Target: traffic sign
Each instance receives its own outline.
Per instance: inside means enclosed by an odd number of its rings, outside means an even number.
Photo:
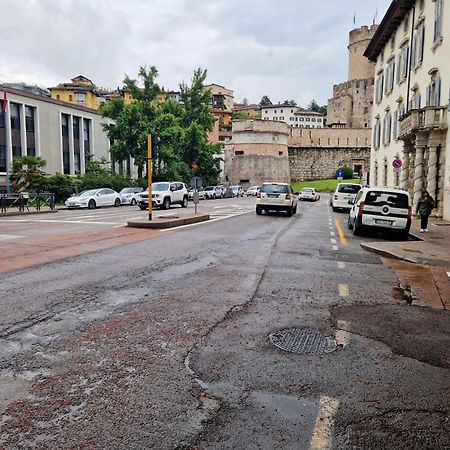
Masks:
[[[402,160],[401,160],[397,158],[393,160],[392,165],[394,169],[400,169],[402,166],[403,165]]]
[[[339,170],[337,173],[337,178],[338,180],[342,180],[343,179],[343,175],[344,175],[343,171]]]

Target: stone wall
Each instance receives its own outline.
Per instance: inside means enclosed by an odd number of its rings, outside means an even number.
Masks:
[[[363,54],[376,31],[379,25],[374,25],[370,27],[364,26],[352,30],[349,34],[349,63],[348,80],[353,80],[355,79],[360,80],[370,78],[374,76],[374,67]]]
[[[289,155],[290,175],[292,181],[303,181],[332,178],[336,177],[336,171],[339,167],[346,166],[351,167],[356,171],[368,171],[370,166],[370,148],[299,148],[289,147],[288,151]]]
[[[364,129],[324,128],[309,129],[305,128],[301,129],[291,128],[288,139],[288,147],[307,148],[361,148],[366,147],[370,150],[371,136],[371,129]]]

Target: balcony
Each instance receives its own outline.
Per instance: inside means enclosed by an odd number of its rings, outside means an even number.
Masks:
[[[399,119],[399,135],[400,139],[408,138],[418,132],[428,132],[434,130],[446,130],[448,127],[448,114],[447,107],[427,107],[420,109],[415,109],[409,111]]]

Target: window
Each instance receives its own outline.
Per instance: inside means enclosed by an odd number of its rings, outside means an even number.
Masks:
[[[426,106],[440,106],[441,90],[441,80],[439,76],[437,76],[433,75],[430,85],[427,87],[426,92]]]
[[[392,130],[392,138],[393,140],[397,140],[398,138],[398,114],[399,114],[398,110],[395,110],[393,115]]]
[[[26,132],[30,132],[33,133],[34,131],[34,108],[30,106],[25,106],[25,114],[26,128]]]
[[[390,143],[391,139],[391,115],[390,111],[388,111],[384,119],[383,128],[383,145],[387,145]]]
[[[425,27],[423,23],[422,24],[418,29],[417,33],[416,54],[416,64],[420,64],[423,62],[424,52],[425,32]]]
[[[73,96],[71,95],[69,95],[69,101],[72,102],[73,100]]]
[[[401,79],[401,67],[402,55],[401,53],[397,55],[396,70],[396,80],[397,84],[400,83]]]
[[[70,167],[69,144],[69,115],[65,114],[61,114],[61,129],[62,139],[63,173],[66,174],[70,174]]]
[[[310,121],[310,118],[308,117],[307,116],[305,120],[308,122]]]
[[[322,122],[322,119],[321,118],[317,118],[317,122]]]
[[[405,45],[402,49],[402,62],[401,60],[402,67],[401,76],[403,80],[407,78],[408,71],[409,53],[409,45]]]
[[[395,59],[393,58],[388,62],[388,66],[386,70],[386,74],[385,93],[387,94],[391,92],[392,92],[394,86],[395,68]]]
[[[11,129],[14,130],[20,130],[20,122],[19,105],[15,103],[10,103],[10,109],[11,125]]]
[[[85,105],[85,101],[86,95],[83,93],[77,93],[76,96],[77,104]]]
[[[441,31],[442,25],[442,0],[436,0],[435,3],[435,7],[434,28],[434,38],[433,42],[437,42],[441,39],[442,35]]]
[[[304,121],[304,117],[300,117],[299,120],[303,122]]]
[[[373,128],[373,146],[376,150],[377,149],[380,147],[381,127],[380,121],[381,120],[377,119],[375,124]]]
[[[378,74],[376,82],[376,88],[375,99],[377,103],[380,103],[383,97],[384,79],[384,71],[380,71]]]

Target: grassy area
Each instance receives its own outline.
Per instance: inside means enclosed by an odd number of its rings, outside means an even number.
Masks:
[[[334,191],[338,183],[343,182],[356,184],[361,183],[359,179],[338,180],[336,179],[326,179],[324,180],[308,181],[292,183],[292,188],[294,192],[298,192],[304,187],[312,187],[321,192],[328,192],[332,190]]]

